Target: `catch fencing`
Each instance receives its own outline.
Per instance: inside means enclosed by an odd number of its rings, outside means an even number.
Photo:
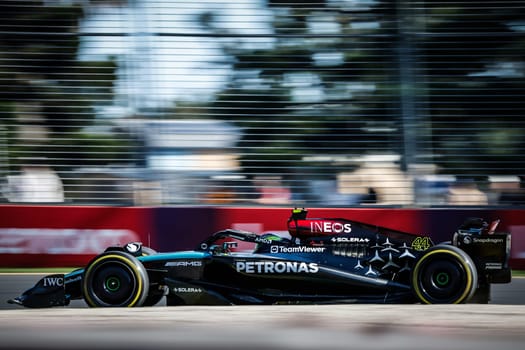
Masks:
[[[44,203],[74,205],[161,206],[165,205],[366,207],[375,206],[399,207],[474,206],[520,207],[524,205],[525,97],[525,5],[522,1],[314,0],[291,1],[275,0],[195,1],[139,0],[101,1],[91,0],[6,0],[0,2],[0,199],[6,203]]]

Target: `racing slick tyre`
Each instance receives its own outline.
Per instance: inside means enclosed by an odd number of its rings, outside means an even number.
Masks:
[[[157,251],[149,247],[143,246],[142,249],[142,256],[147,256],[157,254]]]
[[[159,286],[153,281],[150,281],[150,289],[146,298],[143,304],[143,306],[153,306],[160,302],[164,295],[160,290],[159,290],[155,288]],[[147,256],[157,254],[157,251],[149,247],[143,246],[142,249],[142,256]]]
[[[129,307],[142,306],[147,298],[149,286],[149,279],[145,268],[140,261],[128,253],[119,251],[109,251],[98,256],[91,261],[85,269],[82,287],[83,296],[87,304],[91,307]]]
[[[428,250],[416,261],[414,269],[412,271],[412,287],[416,296],[422,303],[431,304],[457,304],[467,302],[473,295],[477,287],[478,281],[477,271],[475,265],[470,256],[460,249],[454,246],[448,245],[437,245]]]

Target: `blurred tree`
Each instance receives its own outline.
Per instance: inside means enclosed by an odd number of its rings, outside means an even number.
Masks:
[[[525,9],[519,2],[486,0],[472,2],[442,1],[425,1],[426,12],[419,22],[424,24],[424,30],[417,37],[418,59],[426,68],[419,73],[428,79],[428,110],[431,116],[433,138],[432,147],[437,154],[437,162],[446,173],[476,176],[495,174],[510,174],[519,175],[525,173],[525,164],[520,160],[525,149],[525,122],[523,118],[525,111],[525,64],[523,55],[525,47],[525,32],[522,27]]]
[[[0,78],[5,88],[0,90],[1,120],[8,126],[9,154],[13,166],[21,159],[23,163],[35,158],[48,157],[51,165],[66,170],[73,166],[84,166],[104,164],[109,161],[118,162],[124,158],[116,153],[123,148],[111,136],[91,135],[86,129],[94,120],[93,106],[109,103],[112,99],[116,65],[114,61],[90,62],[76,60],[79,43],[78,24],[83,15],[83,1],[57,2],[20,0],[22,1],[0,1],[0,12],[2,20],[0,27]]]
[[[306,164],[302,159],[314,155],[333,155],[356,156],[367,153],[400,151],[399,116],[397,101],[397,49],[395,19],[395,5],[390,2],[369,2],[348,8],[343,2],[307,1],[296,2],[284,1],[269,1],[268,6],[274,10],[273,45],[263,49],[245,48],[241,45],[232,45],[225,47],[226,54],[234,59],[234,72],[229,87],[218,94],[214,107],[225,118],[236,120],[245,132],[241,145],[243,152],[243,168],[250,174],[266,175],[270,173],[285,174],[298,169]],[[384,134],[377,134],[378,129],[385,130]]]
[[[523,60],[525,37],[522,22],[525,9],[514,1],[481,0],[476,2],[438,1],[425,1],[424,6],[413,0],[340,2],[336,1],[295,1],[268,1],[268,6],[274,10],[274,45],[264,49],[244,48],[240,45],[227,47],[225,51],[233,59],[235,72],[228,89],[218,95],[217,104],[221,115],[236,119],[247,129],[243,142],[245,166],[255,172],[280,172],[304,156],[316,154],[334,154],[357,155],[368,153],[397,152],[406,157],[408,163],[430,163],[438,165],[445,173],[461,175],[523,174],[525,165],[516,158],[525,150],[524,92],[525,64]],[[207,23],[213,22],[213,16],[208,16]]]

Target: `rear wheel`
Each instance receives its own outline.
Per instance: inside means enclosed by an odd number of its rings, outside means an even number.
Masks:
[[[412,273],[412,285],[414,292],[419,300],[424,303],[431,304],[455,304],[467,302],[473,295],[477,287],[478,281],[477,271],[471,258],[463,251],[455,246],[443,245],[439,245],[431,248],[422,255],[416,263]]]
[[[85,301],[91,307],[127,307],[142,306],[146,299],[149,287],[149,281],[147,273],[141,262],[131,255],[127,253],[118,251],[111,251],[102,254],[93,259],[88,265],[85,270],[82,288]]]

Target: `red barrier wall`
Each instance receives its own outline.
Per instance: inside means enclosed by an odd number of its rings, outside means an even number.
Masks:
[[[155,235],[149,235],[151,227],[149,208],[54,206],[0,206],[0,266],[5,267],[65,266],[72,267],[85,265],[93,256],[102,252],[108,245],[120,245],[132,241],[141,241],[146,242],[156,239]]]
[[[412,233],[418,233],[429,235],[435,243],[451,240],[454,232],[463,222],[467,217],[482,217],[488,222],[497,219],[502,219],[497,231],[510,232],[512,236],[511,264],[513,268],[525,269],[525,209],[479,209],[467,208],[417,209],[367,208],[311,208],[308,217],[340,217],[386,227],[396,230]],[[215,230],[231,227],[259,233],[270,231],[286,231],[286,222],[290,214],[290,208],[217,208],[215,212]]]
[[[121,245],[131,241],[139,241],[159,251],[191,250],[213,232],[227,228],[241,229],[258,233],[269,231],[286,233],[286,224],[291,208],[201,207],[161,207],[157,208],[129,207],[42,206],[0,205],[0,267],[83,266],[95,255],[100,253],[109,245]],[[468,217],[482,217],[489,221],[497,218],[501,219],[500,231],[512,232],[512,268],[525,269],[525,210],[457,209],[326,208],[311,208],[308,217],[340,217],[413,233],[429,234],[435,242],[450,240],[457,227]]]
[[[308,217],[342,218],[374,224],[380,226],[385,226],[397,230],[416,233],[420,232],[425,226],[420,216],[421,210],[415,209],[381,209],[359,208],[352,209],[336,208],[313,208],[308,210]],[[267,231],[286,231],[287,227],[287,221],[292,210],[288,208],[217,208],[215,212],[215,227],[217,230],[231,227],[259,233]]]

